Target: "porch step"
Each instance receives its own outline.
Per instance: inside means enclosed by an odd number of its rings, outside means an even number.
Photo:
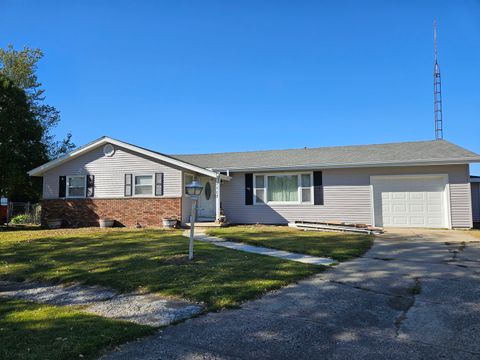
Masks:
[[[195,228],[201,228],[220,227],[224,227],[229,226],[229,223],[225,223],[207,222],[195,222]],[[189,229],[191,225],[191,223],[185,223],[185,224]]]

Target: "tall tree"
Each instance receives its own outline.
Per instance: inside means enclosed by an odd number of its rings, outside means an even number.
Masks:
[[[45,99],[44,93],[45,91],[38,79],[36,74],[38,61],[44,56],[40,49],[33,49],[26,47],[19,51],[15,50],[13,46],[10,45],[5,49],[0,48],[0,73],[4,75],[12,81],[16,86],[25,91],[32,113],[43,129],[43,134],[42,141],[46,148],[48,153],[49,159],[53,159],[71,150],[75,147],[71,140],[71,133],[67,134],[64,139],[57,141],[52,131],[58,124],[60,120],[60,112],[54,107],[44,103]]]
[[[39,186],[38,179],[31,178],[27,175],[27,171],[43,163],[48,160],[47,149],[42,140],[44,136],[44,130],[32,110],[26,92],[15,85],[12,80],[0,73],[0,194],[12,199],[21,200],[29,200],[37,198],[39,193]]]

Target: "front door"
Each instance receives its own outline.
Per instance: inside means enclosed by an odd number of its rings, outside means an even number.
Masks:
[[[197,209],[197,217],[199,221],[203,220],[207,220],[214,221],[216,212],[215,205],[215,180],[211,178],[207,177],[200,177],[199,180],[204,188],[198,200]]]

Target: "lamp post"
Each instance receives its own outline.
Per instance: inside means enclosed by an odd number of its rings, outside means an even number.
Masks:
[[[190,230],[189,253],[189,260],[193,260],[193,255],[194,233],[194,229],[196,217],[196,207],[198,198],[201,193],[203,189],[202,185],[196,180],[193,180],[192,183],[186,185],[185,190],[186,194],[192,199],[192,208],[190,218]]]

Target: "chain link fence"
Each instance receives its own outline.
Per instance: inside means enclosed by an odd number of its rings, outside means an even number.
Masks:
[[[13,223],[34,224],[40,224],[41,218],[41,205],[37,203],[33,204],[29,202],[8,202],[8,208],[7,213],[8,221]]]

